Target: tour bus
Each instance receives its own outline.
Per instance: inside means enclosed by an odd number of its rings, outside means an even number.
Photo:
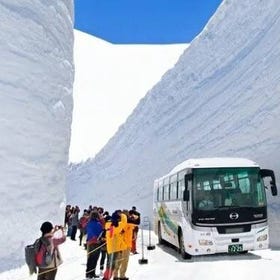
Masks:
[[[155,229],[160,245],[165,240],[178,248],[183,258],[187,259],[193,256],[220,253],[245,253],[251,250],[266,249],[269,245],[266,193],[263,178],[269,177],[272,196],[277,195],[277,190],[274,172],[268,169],[261,169],[258,164],[250,160],[241,158],[202,158],[187,160],[173,168],[170,173],[154,181],[154,197],[153,206]]]

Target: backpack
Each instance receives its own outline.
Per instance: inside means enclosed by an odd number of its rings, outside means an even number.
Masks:
[[[36,256],[40,249],[41,245],[40,239],[41,238],[37,239],[36,240],[33,244],[25,246],[25,261],[28,266],[30,275],[34,274],[32,273],[37,273],[37,269]]]
[[[28,245],[25,248],[25,261],[29,268],[30,275],[34,274],[32,273],[37,273],[37,268],[40,267],[46,267],[51,264],[52,260],[53,260],[53,256],[48,249],[50,244],[50,241],[45,238],[41,237],[41,238],[35,240],[34,244]]]
[[[84,217],[81,217],[79,221],[78,228],[81,229],[86,229],[87,224],[88,222],[88,218]]]

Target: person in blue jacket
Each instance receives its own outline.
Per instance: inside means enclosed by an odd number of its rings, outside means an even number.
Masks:
[[[92,211],[91,214],[90,219],[88,223],[86,228],[87,234],[87,254],[88,258],[87,259],[86,278],[93,279],[91,278],[96,278],[100,277],[96,274],[96,268],[101,248],[101,237],[103,232],[103,228],[100,222],[99,221],[99,215],[97,211]]]

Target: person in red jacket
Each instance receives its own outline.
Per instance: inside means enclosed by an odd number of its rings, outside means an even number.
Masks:
[[[82,243],[82,240],[84,236],[86,233],[86,227],[89,220],[89,214],[86,208],[83,213],[83,215],[80,219],[79,222],[78,227],[80,231],[79,240],[79,244],[81,247]]]

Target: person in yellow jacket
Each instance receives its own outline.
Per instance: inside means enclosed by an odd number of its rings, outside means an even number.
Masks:
[[[127,270],[129,259],[130,251],[132,246],[133,232],[136,225],[132,223],[134,221],[130,218],[128,210],[124,210],[121,214],[121,221],[123,221],[126,226],[125,226],[122,237],[123,237],[124,242],[125,246],[123,250],[118,254],[118,259],[116,260],[114,272],[114,279],[119,280],[128,280],[128,279],[125,275]]]
[[[107,258],[107,262],[106,271],[105,269],[103,280],[110,280],[113,274],[115,267],[117,259],[118,260],[120,252],[124,250],[126,246],[123,236],[125,227],[126,227],[126,220],[121,220],[121,214],[119,210],[117,210],[112,214],[111,221],[109,221],[105,224],[106,236],[106,245],[108,257]]]

